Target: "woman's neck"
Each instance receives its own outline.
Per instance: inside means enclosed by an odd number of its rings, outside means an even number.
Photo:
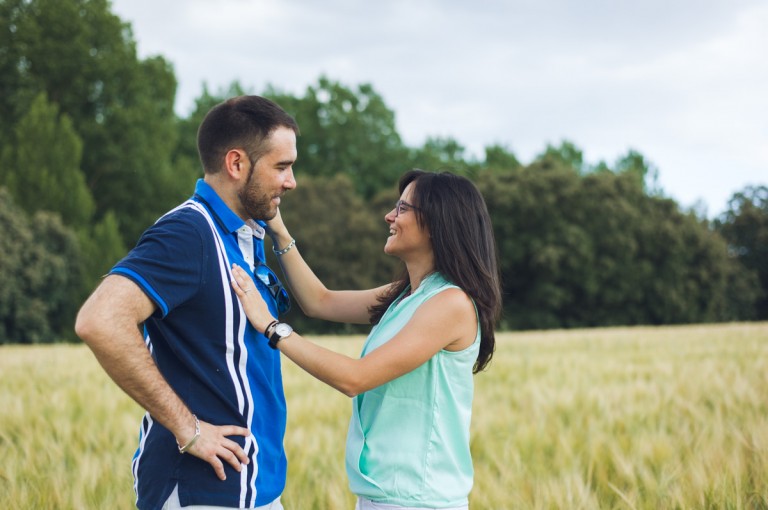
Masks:
[[[431,264],[421,267],[417,267],[407,266],[408,276],[409,274],[410,289],[409,293],[415,292],[421,284],[424,279],[428,276],[434,272],[434,266]]]

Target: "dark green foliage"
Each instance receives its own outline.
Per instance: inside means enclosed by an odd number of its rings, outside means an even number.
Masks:
[[[91,219],[94,211],[94,201],[85,183],[84,176],[80,169],[82,142],[75,132],[68,115],[59,115],[57,106],[48,103],[44,94],[40,94],[32,103],[29,110],[18,122],[8,140],[0,150],[0,185],[6,186],[19,205],[29,213],[44,210],[58,211],[65,223],[75,226],[86,226]]]
[[[548,165],[556,165],[569,168],[578,173],[583,173],[586,167],[583,157],[583,152],[571,142],[563,140],[558,148],[548,144],[544,152],[537,157],[535,161]]]
[[[660,190],[658,187],[658,170],[641,154],[634,150],[630,150],[626,155],[618,160],[615,166],[615,173],[628,174],[634,177],[639,185],[650,194],[659,194]]]
[[[72,289],[72,296],[77,295],[78,290],[81,297],[75,301],[81,302],[96,286],[102,276],[106,275],[114,264],[126,255],[126,246],[123,242],[119,229],[119,223],[114,213],[110,211],[96,223],[78,231],[78,236],[82,255],[80,260],[83,274],[80,285]]]
[[[80,303],[73,300],[71,289],[76,287],[80,277],[79,252],[76,234],[64,226],[57,215],[42,210],[31,216],[15,205],[8,191],[0,187],[0,254],[0,279],[3,283],[0,287],[0,343],[45,343],[62,340],[62,336],[70,337],[75,313]]]
[[[0,8],[0,38],[7,43],[0,52],[0,69],[4,73],[0,89],[1,135],[6,141],[37,96],[42,93],[69,118],[83,145],[81,168],[96,205],[96,213],[99,218],[111,210],[121,215],[121,233],[125,242],[131,245],[143,230],[174,202],[185,196],[189,184],[172,171],[170,157],[176,144],[176,128],[173,110],[176,82],[171,67],[164,59],[157,57],[142,61],[138,59],[130,27],[111,12],[108,0],[6,0]],[[44,155],[48,147],[39,147]]]
[[[427,139],[422,147],[410,151],[409,158],[409,168],[417,168],[435,171],[440,171],[444,170],[463,175],[470,175],[474,169],[474,165],[466,161],[465,154],[465,148],[457,141],[451,138],[437,138],[433,137]]]
[[[751,272],[760,284],[760,291],[754,302],[754,307],[750,307],[748,303],[743,303],[744,312],[752,316],[748,318],[768,319],[768,186],[749,186],[740,192],[733,195],[729,203],[729,209],[720,216],[714,223],[715,229],[727,240],[731,256]],[[738,294],[733,299],[743,296],[743,292]],[[753,310],[753,314],[748,313]]]
[[[488,202],[498,242],[505,295],[505,325],[515,328],[539,328],[706,322],[746,317],[737,315],[728,300],[730,285],[737,284],[748,291],[750,283],[741,270],[730,263],[724,241],[694,215],[683,213],[672,200],[646,195],[641,182],[631,173],[600,172],[581,176],[574,171],[573,165],[561,159],[544,157],[526,168],[504,174],[483,174],[478,182]]]
[[[498,145],[493,145],[485,148],[485,161],[483,165],[483,169],[493,172],[506,172],[518,170],[522,165],[515,155],[506,147]]]
[[[317,85],[308,87],[304,97],[296,98],[273,89],[267,91],[265,95],[277,102],[297,120],[301,130],[301,135],[298,140],[299,159],[296,168],[305,175],[330,177],[340,173],[348,175],[353,183],[356,191],[365,198],[370,198],[382,189],[389,188],[405,170],[406,151],[396,130],[394,112],[388,108],[379,94],[368,84],[359,85],[356,91],[321,76]]]

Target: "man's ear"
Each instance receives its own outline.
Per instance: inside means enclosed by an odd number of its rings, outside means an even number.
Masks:
[[[250,162],[245,152],[241,149],[230,149],[225,156],[225,169],[229,177],[235,180],[240,180],[248,171],[250,166]]]

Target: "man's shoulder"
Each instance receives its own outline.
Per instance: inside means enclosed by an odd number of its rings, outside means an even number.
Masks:
[[[164,215],[145,231],[133,249],[120,261],[114,266],[111,272],[123,275],[133,280],[163,309],[165,315],[170,310],[189,299],[197,293],[202,282],[206,281],[206,275],[213,267],[209,261],[215,261],[216,244],[213,240],[212,227],[202,210],[195,203],[188,201]]]
[[[208,217],[201,205],[190,200],[163,215],[152,225],[145,230],[134,249],[131,253],[138,251],[143,252],[149,250],[154,252],[160,250],[156,255],[164,255],[173,256],[177,252],[187,252],[188,256],[198,253],[200,248],[210,245],[213,237],[213,221]]]
[[[188,199],[188,201],[169,211],[162,216],[152,225],[145,231],[145,235],[152,235],[160,232],[164,234],[189,236],[197,233],[197,237],[204,239],[209,239],[215,229],[215,221],[201,204]]]
[[[209,219],[209,215],[201,204],[192,200],[189,200],[164,214],[156,221],[155,225],[164,225],[168,226],[183,225],[189,227],[210,229]]]

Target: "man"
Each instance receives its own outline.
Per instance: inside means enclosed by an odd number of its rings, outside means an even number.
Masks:
[[[76,333],[87,343],[109,376],[147,411],[141,427],[140,443],[132,464],[139,509],[175,508],[197,504],[210,507],[283,509],[279,499],[285,485],[286,461],[283,444],[286,416],[279,352],[269,347],[265,336],[251,327],[230,284],[232,263],[248,269],[258,291],[265,297],[274,316],[288,309],[288,297],[274,274],[265,266],[263,221],[275,217],[283,193],[297,186],[293,175],[298,127],[294,119],[273,102],[257,96],[241,96],[217,105],[206,116],[198,130],[198,149],[204,172],[191,199],[163,216],[143,234],[136,247],[116,265],[83,305],[77,317]]]

